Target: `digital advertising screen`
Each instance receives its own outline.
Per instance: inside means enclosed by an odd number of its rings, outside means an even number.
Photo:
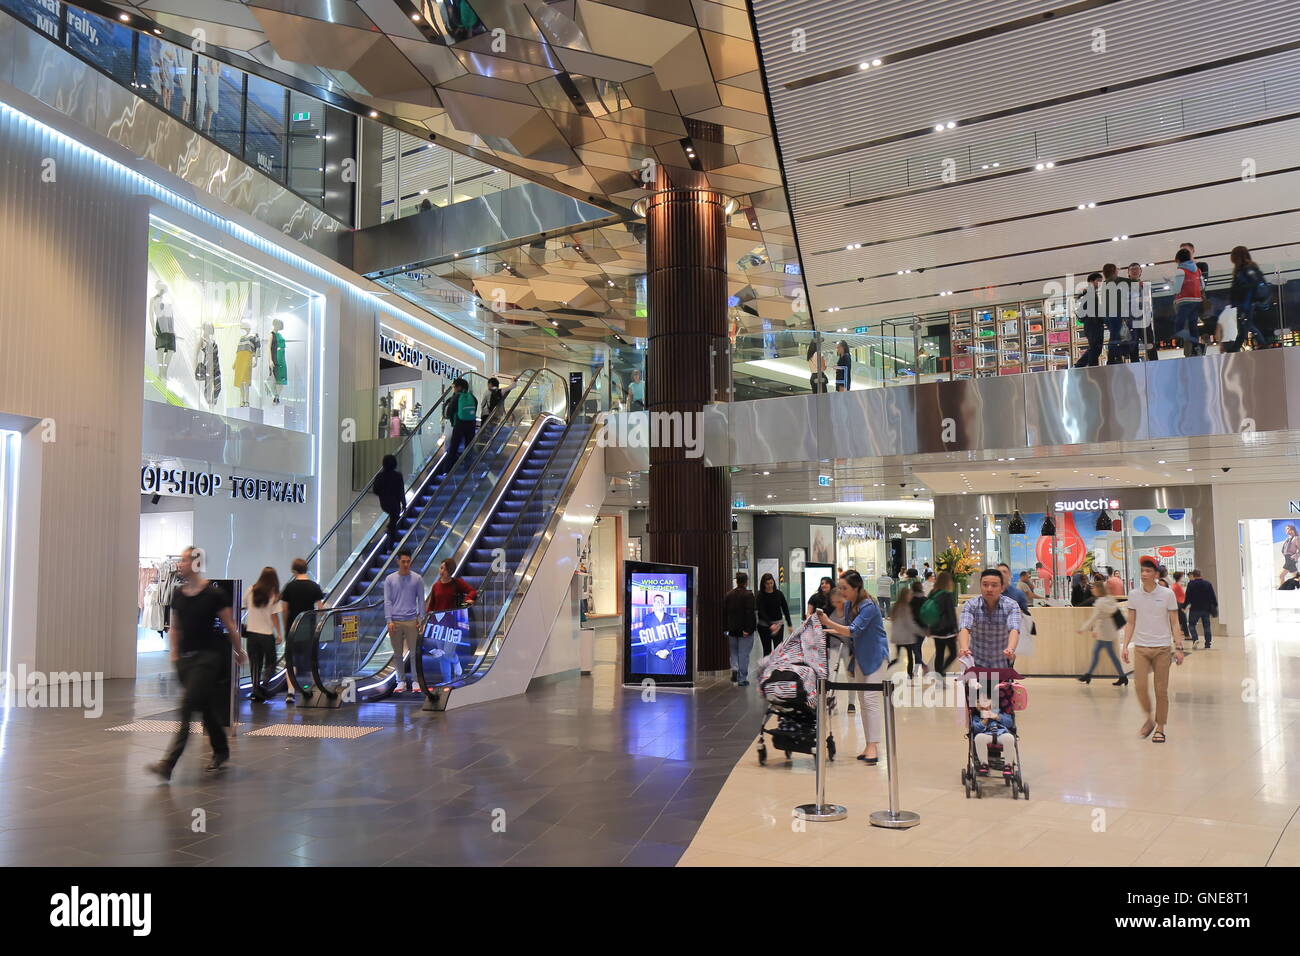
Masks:
[[[469,610],[465,607],[450,610],[433,612],[429,615],[421,639],[421,656],[420,661],[423,673],[421,679],[430,683],[446,683],[463,675],[465,665],[472,656],[473,647],[470,638]]]
[[[648,678],[661,684],[690,686],[694,681],[695,567],[687,566],[625,561],[625,574],[624,677],[624,683],[639,683]]]
[[[838,583],[833,565],[827,564],[810,564],[805,565],[803,572],[803,589],[801,597],[803,604],[798,612],[798,616],[802,616],[805,611],[807,599],[818,591],[822,577],[831,577],[833,588]],[[792,618],[796,616],[795,608],[791,607]]]

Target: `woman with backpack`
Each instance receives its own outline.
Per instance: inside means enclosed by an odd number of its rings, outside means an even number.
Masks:
[[[956,641],[958,627],[955,583],[951,573],[945,570],[938,573],[933,590],[922,606],[920,614],[923,623],[928,627],[935,645],[933,671],[943,678],[948,665],[955,661],[957,656]]]
[[[1268,302],[1271,296],[1271,287],[1252,257],[1247,247],[1238,245],[1231,250],[1230,257],[1234,267],[1232,283],[1229,294],[1229,304],[1235,308],[1237,314],[1236,335],[1232,351],[1239,351],[1250,333],[1254,333],[1260,348],[1269,347],[1272,343],[1271,338],[1259,328],[1254,319],[1255,310]]]

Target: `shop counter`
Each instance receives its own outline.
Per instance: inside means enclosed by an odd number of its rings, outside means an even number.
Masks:
[[[1026,676],[1066,676],[1077,677],[1085,672],[1090,662],[1095,639],[1091,630],[1081,634],[1077,631],[1091,616],[1093,608],[1035,606],[1031,612],[1037,631],[1033,638],[1032,652],[1017,654],[1016,670]],[[1098,665],[1097,677],[1110,676],[1113,667],[1104,650]],[[1117,656],[1120,650],[1120,641],[1117,637],[1115,648]]]

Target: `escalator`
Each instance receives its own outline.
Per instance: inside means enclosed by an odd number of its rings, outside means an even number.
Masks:
[[[550,369],[524,373],[498,413],[485,419],[470,445],[445,475],[415,488],[423,507],[408,509],[397,542],[377,542],[337,575],[329,590],[328,610],[295,623],[294,640],[300,656],[296,658],[299,687],[311,689],[305,698],[309,703],[331,706],[344,702],[379,699],[394,692],[396,674],[383,614],[383,580],[396,566],[395,555],[404,548],[412,553],[412,569],[430,583],[443,556],[470,531],[486,508],[515,480],[525,480],[551,456],[550,436],[563,420],[567,382]]]
[[[532,577],[530,570],[551,538],[573,480],[595,445],[600,373],[575,407],[553,406],[532,416],[517,413],[510,439],[484,448],[479,461],[465,474],[465,499],[442,513],[433,532],[418,538],[412,568],[423,576],[428,589],[444,559],[451,559],[458,575],[479,591],[472,606],[430,615],[412,668],[429,710],[445,708],[452,689],[476,683],[486,675],[502,649],[507,625]],[[375,582],[362,598],[320,614],[314,639],[314,675],[326,697],[368,700],[391,693],[396,680],[396,663],[385,630],[381,584]]]
[[[469,463],[479,461],[483,448],[502,442],[501,430],[511,419],[511,412],[539,399],[536,372],[523,372],[507,396],[503,413],[485,421],[451,473],[442,479],[434,476],[444,461],[443,406],[453,391],[449,384],[394,452],[405,481],[404,495],[408,505],[400,522],[397,542],[387,536],[387,517],[371,490],[378,471],[364,481],[361,490],[307,558],[310,572],[321,584],[327,607],[357,601],[380,577],[398,547],[410,546],[410,537],[420,520],[440,511],[459,490],[459,481]],[[310,641],[311,619],[291,623],[288,645]],[[464,375],[483,408],[488,380],[474,372]],[[289,677],[282,659],[268,688],[273,694],[283,688]],[[246,670],[241,676],[241,691],[250,691],[251,683]],[[559,385],[547,379],[547,388],[553,392]]]

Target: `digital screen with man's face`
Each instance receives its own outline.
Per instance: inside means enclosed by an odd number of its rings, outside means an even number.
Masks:
[[[687,637],[691,611],[687,605],[688,575],[680,573],[652,573],[632,572],[630,585],[631,597],[631,669],[633,673],[685,677]]]

